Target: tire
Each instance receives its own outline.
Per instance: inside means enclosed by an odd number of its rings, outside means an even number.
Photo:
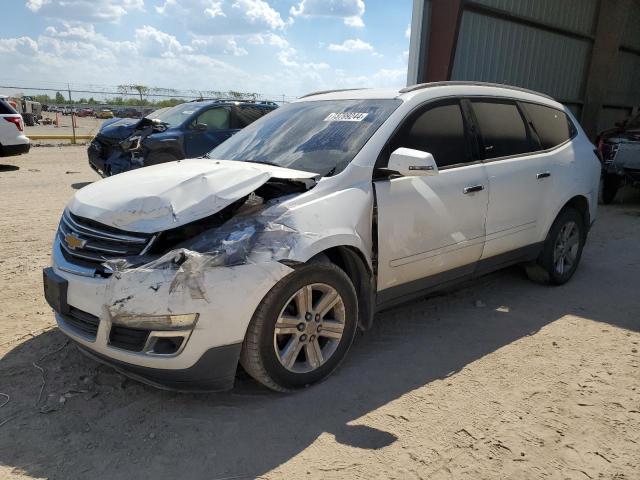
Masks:
[[[240,362],[245,371],[264,386],[279,392],[288,392],[307,387],[324,379],[334,371],[346,355],[351,345],[357,329],[358,310],[356,293],[352,283],[344,271],[332,264],[312,263],[300,267],[277,283],[268,293],[256,310],[248,328],[242,348]],[[338,298],[334,307],[317,314],[313,308],[319,308],[321,303],[334,298],[334,292]],[[306,298],[302,292],[309,287],[312,291],[311,308],[300,309],[298,305],[304,305]],[[276,334],[276,323],[281,326],[277,328],[281,334]],[[336,338],[341,329],[341,337]],[[319,348],[320,356],[315,353]]]
[[[148,155],[144,160],[144,166],[150,166],[173,161],[178,160],[175,156],[167,152],[157,152]]]
[[[30,113],[28,113],[23,115],[23,119],[26,126],[35,126],[34,115]]]
[[[542,252],[534,264],[526,266],[526,271],[529,278],[535,282],[554,285],[561,285],[567,282],[574,274],[579,264],[586,239],[586,228],[583,216],[574,208],[570,207],[561,211],[551,227],[544,244]]]
[[[621,184],[621,180],[619,176],[615,174],[605,174],[602,184],[602,204],[608,204],[612,203],[619,189]]]

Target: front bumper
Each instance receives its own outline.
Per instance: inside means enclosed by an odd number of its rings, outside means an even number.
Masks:
[[[70,263],[64,258],[57,238],[53,250],[52,273],[65,281],[64,301],[50,303],[56,312],[56,320],[61,331],[77,343],[82,350],[129,375],[152,384],[180,390],[215,390],[232,388],[240,347],[253,313],[268,291],[281,279],[293,270],[277,262],[248,264],[231,267],[213,267],[199,273],[196,280],[192,275],[183,279],[181,269],[166,268],[126,270],[105,278],[96,275],[91,269]],[[181,349],[175,354],[165,355],[144,351],[130,351],[117,346],[112,333],[114,327],[112,319],[119,315],[157,315],[198,313],[199,317],[195,327],[188,334]],[[93,330],[85,328],[88,323],[94,323]],[[64,308],[71,309],[73,315],[65,314]],[[149,332],[153,335],[167,332]],[[209,377],[201,378],[209,372]]]

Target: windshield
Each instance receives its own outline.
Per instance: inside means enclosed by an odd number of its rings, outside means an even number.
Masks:
[[[185,103],[165,110],[149,118],[155,118],[172,127],[180,125],[190,116],[200,108],[192,103]]]
[[[327,177],[336,174],[345,168],[379,127],[400,104],[400,100],[385,99],[377,100],[335,100],[292,103],[279,108],[253,123],[211,151],[209,157],[219,159],[266,163],[320,174]]]

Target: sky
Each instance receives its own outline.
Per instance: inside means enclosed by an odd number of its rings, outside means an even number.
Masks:
[[[1,0],[4,13],[0,38],[0,85],[55,87],[69,83],[79,86],[110,86],[135,83],[149,86],[182,90],[206,90],[255,92],[272,98],[293,97],[316,90],[356,87],[405,86],[412,0],[51,0]]]

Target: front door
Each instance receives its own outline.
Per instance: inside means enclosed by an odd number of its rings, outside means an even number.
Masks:
[[[230,128],[230,113],[228,108],[224,107],[218,107],[209,109],[201,113],[190,126],[185,138],[185,154],[186,158],[193,158],[201,156],[208,152],[235,133],[238,130]]]
[[[395,178],[375,182],[378,230],[378,297],[380,303],[405,296],[472,274],[482,253],[485,236],[485,222],[488,204],[488,178],[484,165],[474,160],[473,138],[469,133],[463,112],[457,99],[424,106],[409,117],[389,144],[388,152],[400,147],[405,147],[432,153],[440,172],[433,176]]]

